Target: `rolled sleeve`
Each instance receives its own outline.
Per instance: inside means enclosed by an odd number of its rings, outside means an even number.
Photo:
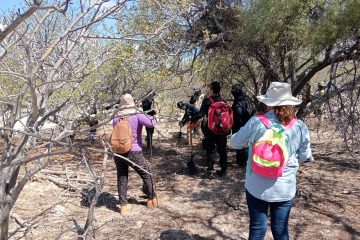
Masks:
[[[309,161],[313,161],[314,159],[312,155],[312,153],[310,145],[310,136],[309,131],[305,124],[302,124],[301,144],[300,145],[298,151],[298,158],[299,162]]]

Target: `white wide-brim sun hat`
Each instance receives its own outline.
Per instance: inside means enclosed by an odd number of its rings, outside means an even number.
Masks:
[[[257,96],[258,100],[268,106],[275,106],[294,105],[298,105],[303,101],[293,96],[292,96],[290,84],[283,82],[272,82],[267,90],[266,94],[264,95]]]
[[[125,94],[121,96],[120,101],[120,105],[118,114],[123,116],[124,115],[131,115],[142,112],[136,107],[133,97],[129,94]]]

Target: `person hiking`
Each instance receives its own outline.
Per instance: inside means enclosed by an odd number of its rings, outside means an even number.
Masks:
[[[193,105],[197,108],[199,109],[201,106],[201,104],[204,98],[204,94],[201,93],[201,88],[197,87],[194,87],[193,89],[193,93],[190,98],[189,103]]]
[[[177,106],[179,109],[186,110],[182,119],[179,123],[179,126],[182,127],[188,123],[189,122],[195,127],[196,124],[201,117],[202,119],[202,115],[199,109],[197,109],[194,105],[189,103],[185,103],[181,101],[180,100],[177,104]]]
[[[156,115],[156,111],[154,109],[154,100],[155,92],[152,90],[151,90],[142,101],[142,108],[144,112],[146,112],[147,115],[152,116]],[[146,138],[145,138],[148,147],[152,146],[153,140],[154,127],[145,127],[146,131]]]
[[[234,121],[232,128],[232,132],[233,134],[237,132],[241,127],[245,125],[250,118],[254,115],[256,111],[254,105],[249,98],[242,89],[241,85],[237,84],[236,84],[232,86],[231,93],[233,95],[234,99],[232,106]],[[246,165],[248,148],[242,148],[244,149],[236,150],[236,163],[240,166],[245,167]]]
[[[197,134],[197,130],[196,132],[195,129],[199,128],[199,119],[203,117],[199,109],[197,109],[194,105],[180,101],[176,104],[179,109],[186,110],[182,119],[179,123],[180,129],[188,123],[189,123],[187,127],[187,134],[189,142],[190,148],[190,159],[187,163],[188,170],[190,175],[194,175],[198,173],[198,170],[194,161],[193,148],[193,136]],[[181,135],[178,136],[181,137]]]
[[[208,97],[204,98],[200,110],[204,118],[202,124],[202,128],[206,144],[204,144],[206,152],[207,164],[207,174],[212,175],[214,168],[214,161],[211,155],[216,145],[217,154],[218,152],[220,160],[219,162],[221,170],[214,173],[220,177],[226,176],[227,166],[227,152],[226,148],[227,142],[227,134],[217,134],[210,130],[209,125],[209,121],[208,117],[209,109],[212,104],[217,102],[222,101],[220,94],[221,87],[220,82],[212,81],[208,87]]]
[[[245,184],[247,205],[250,219],[249,230],[249,239],[264,239],[267,230],[268,212],[270,208],[271,224],[271,229],[274,239],[289,239],[288,225],[290,213],[296,192],[296,174],[299,167],[299,163],[313,159],[310,144],[309,130],[303,122],[295,118],[295,114],[294,105],[299,105],[302,101],[292,96],[290,84],[282,82],[272,82],[267,90],[266,94],[257,97],[259,101],[267,105],[269,110],[266,114],[253,116],[239,131],[232,135],[231,140],[231,147],[235,149],[241,149],[250,144],[249,157],[246,172]]]
[[[179,136],[181,136],[181,128],[194,116],[200,114],[199,107],[196,107],[200,100],[201,96],[203,100],[203,94],[201,94],[201,89],[197,87],[193,87],[193,93],[190,97],[189,103],[186,103],[182,101],[177,102],[177,107],[180,109],[185,110],[184,114],[181,121],[179,123],[180,129]],[[198,135],[200,126],[200,123],[197,121],[191,121],[191,126],[192,132],[194,135]],[[198,115],[196,120],[197,120],[203,117]]]
[[[151,117],[147,116],[136,109],[133,97],[129,94],[124,94],[120,99],[120,106],[119,117],[115,117],[113,120],[113,124],[114,128],[119,122],[124,115],[131,129],[132,142],[132,146],[130,151],[122,155],[141,167],[141,170],[139,167],[133,166],[127,161],[120,157],[114,156],[117,172],[117,181],[119,198],[120,210],[121,215],[127,214],[131,207],[127,200],[128,178],[129,165],[137,172],[142,179],[145,193],[147,196],[147,207],[152,208],[158,206],[159,202],[155,190],[153,178],[148,172],[150,171],[149,165],[142,152],[142,127],[154,127],[155,123],[155,119]]]

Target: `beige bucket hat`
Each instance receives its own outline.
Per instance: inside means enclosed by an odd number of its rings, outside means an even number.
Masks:
[[[296,105],[301,104],[302,100],[292,96],[290,84],[283,82],[272,82],[267,90],[267,91],[265,95],[257,96],[258,100],[268,106],[277,106],[292,105]]]
[[[121,96],[120,101],[119,111],[119,115],[130,115],[135,114],[140,112],[136,107],[133,97],[129,94],[125,94]]]

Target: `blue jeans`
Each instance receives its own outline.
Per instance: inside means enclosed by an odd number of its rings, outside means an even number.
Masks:
[[[280,202],[267,202],[254,197],[246,190],[246,195],[249,214],[250,218],[249,235],[249,240],[264,240],[267,228],[268,216],[268,209],[270,208],[271,225],[271,229],[274,239],[275,240],[289,240],[288,228],[288,224],[290,212],[293,205],[293,199],[288,201]]]

